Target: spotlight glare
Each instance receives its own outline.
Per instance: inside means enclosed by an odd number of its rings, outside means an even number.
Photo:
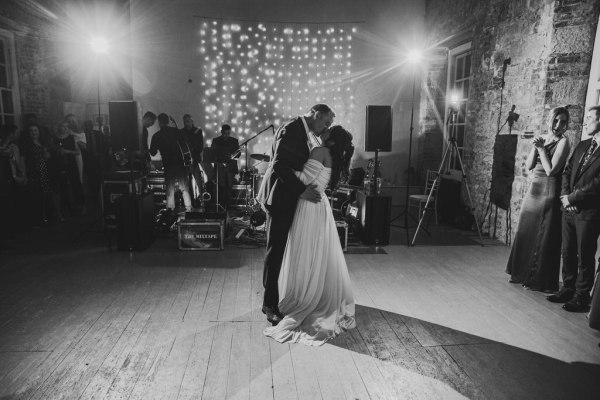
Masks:
[[[101,37],[93,37],[90,43],[92,48],[94,52],[99,53],[106,53],[108,50],[108,43],[106,39]]]
[[[418,63],[421,59],[422,56],[421,51],[414,49],[412,50],[410,50],[408,54],[408,58],[409,62],[414,63]]]

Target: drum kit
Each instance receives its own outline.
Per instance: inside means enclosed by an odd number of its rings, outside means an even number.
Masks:
[[[258,194],[264,175],[263,173],[259,173],[257,166],[264,162],[270,162],[270,156],[263,154],[251,154],[250,158],[257,161],[254,166],[244,169],[240,171],[240,185],[244,188],[238,196],[238,200],[242,200],[242,206],[244,213],[250,217],[250,224],[255,227],[262,225],[266,220],[266,214],[262,209],[257,199]]]

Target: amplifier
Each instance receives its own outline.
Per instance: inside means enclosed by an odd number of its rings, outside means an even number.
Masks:
[[[153,223],[154,215],[154,207],[153,198],[151,193],[147,193],[140,195],[133,195],[127,194],[120,196],[116,202],[117,216],[116,224],[117,230],[117,245],[119,250],[144,250],[151,244],[154,239]]]
[[[145,177],[138,177],[131,182],[128,180],[107,180],[103,181],[101,189],[102,191],[102,208],[104,216],[105,226],[112,229],[116,229],[116,219],[117,209],[116,202],[119,197],[128,194],[141,194],[145,191],[146,178]]]
[[[343,251],[345,252],[347,251],[348,235],[348,226],[347,222],[343,221],[336,221],[336,226],[340,240]]]
[[[178,229],[179,250],[224,250],[224,220],[196,221],[184,221],[179,222]]]

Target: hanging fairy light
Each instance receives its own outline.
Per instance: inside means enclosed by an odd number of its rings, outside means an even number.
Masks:
[[[214,137],[223,123],[233,124],[234,136],[243,141],[270,124],[277,126],[291,117],[305,112],[312,105],[318,102],[329,102],[335,109],[338,121],[352,130],[357,128],[355,118],[351,67],[351,44],[356,28],[338,24],[303,25],[260,22],[228,22],[204,19],[197,30],[199,36],[198,53],[202,55],[200,104],[205,108],[203,118],[208,137]],[[261,135],[261,140],[251,142],[248,151],[252,153],[267,153],[272,143],[272,135]]]

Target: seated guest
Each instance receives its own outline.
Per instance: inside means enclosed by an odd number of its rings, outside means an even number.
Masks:
[[[566,165],[563,175],[561,195],[560,199],[564,208],[562,226],[562,271],[563,285],[559,292],[546,298],[551,302],[564,303],[563,309],[572,312],[583,312],[588,310],[590,301],[590,292],[593,286],[596,267],[596,259],[597,241],[600,234],[600,153],[598,149],[600,141],[600,106],[590,107],[587,112],[584,124],[584,131],[589,139],[583,140],[579,143]]]
[[[558,107],[551,110],[547,125],[547,133],[533,139],[533,145],[526,162],[527,168],[533,171],[533,180],[523,201],[519,219],[518,228],[506,269],[507,273],[511,275],[510,282],[523,284],[527,289],[550,292],[558,291],[560,267],[561,224],[560,195],[562,171],[570,151],[569,142],[564,135],[569,123],[569,111],[563,107]]]
[[[218,174],[219,196],[219,203],[226,208],[229,203],[232,188],[235,179],[235,175],[239,172],[236,158],[239,157],[239,144],[238,139],[230,136],[232,130],[230,125],[224,124],[221,128],[221,136],[214,138],[210,147],[216,149],[218,155],[225,155],[225,162],[220,162],[215,165]]]
[[[189,211],[192,207],[189,189],[188,170],[184,161],[184,149],[188,147],[187,143],[178,130],[169,126],[169,118],[168,114],[160,113],[157,118],[161,129],[152,136],[149,152],[153,156],[160,152],[163,164],[167,191],[166,195],[167,199],[167,208],[171,210],[175,210],[175,190],[181,191],[186,210]]]

